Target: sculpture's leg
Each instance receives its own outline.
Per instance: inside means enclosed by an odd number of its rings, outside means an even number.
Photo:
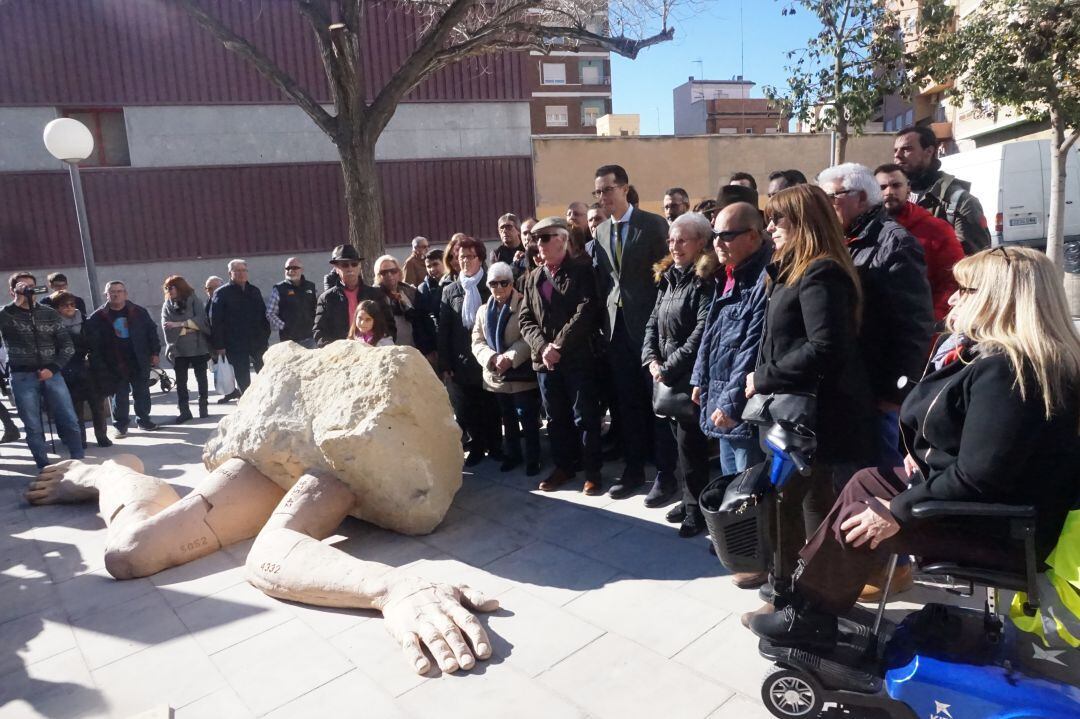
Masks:
[[[388,574],[391,568],[384,564],[360,560],[319,541],[335,530],[354,505],[355,495],[349,487],[332,476],[304,474],[289,491],[258,536],[247,558],[248,581],[271,596],[321,606],[377,609],[383,612],[389,632],[399,641],[411,665],[421,674],[431,668],[420,644],[426,645],[444,672],[473,667],[476,659],[490,656],[490,643],[481,625],[468,610],[493,611],[499,603],[467,587],[435,584],[416,578]]]
[[[118,580],[146,576],[207,555],[228,544],[254,536],[262,526],[283,494],[283,490],[243,460],[232,459],[219,467],[182,500],[167,482],[141,473],[142,466],[135,457],[122,456],[99,465],[91,465],[81,462],[64,462],[45,468],[27,489],[26,498],[33,503],[84,501],[97,495],[109,534],[105,557],[106,570]]]

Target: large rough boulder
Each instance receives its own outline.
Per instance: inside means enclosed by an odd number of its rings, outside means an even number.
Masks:
[[[204,448],[203,462],[210,470],[235,456],[246,460],[287,490],[308,467],[327,470],[348,484],[358,496],[353,515],[399,533],[420,534],[431,532],[442,520],[462,482],[460,432],[454,421],[447,393],[423,355],[411,347],[371,347],[360,341],[337,341],[320,350],[308,350],[288,341],[267,350],[264,367],[239,402],[236,411],[222,420]]]

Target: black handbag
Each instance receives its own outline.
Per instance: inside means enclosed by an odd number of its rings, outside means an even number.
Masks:
[[[697,423],[699,407],[691,398],[689,386],[672,387],[662,382],[653,381],[653,412],[658,416],[674,420],[683,423]]]
[[[769,426],[780,420],[801,424],[811,429],[815,428],[817,416],[817,404],[816,393],[786,393],[764,394],[759,393],[751,396],[742,412],[742,420],[753,424]]]

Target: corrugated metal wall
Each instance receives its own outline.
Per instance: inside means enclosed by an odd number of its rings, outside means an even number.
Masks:
[[[162,169],[111,168],[83,170],[83,181],[96,258],[99,264],[326,250],[345,240],[346,229],[341,172],[337,163]],[[534,213],[531,158],[515,157],[393,162],[379,163],[378,170],[382,181],[387,245],[403,244],[419,233],[441,244],[458,231],[486,238],[495,237],[497,217],[504,212]],[[83,263],[68,176],[62,172],[0,173],[0,269]]]
[[[280,102],[285,98],[241,59],[232,54],[182,12],[166,6],[162,0],[15,0],[0,4],[0,105],[122,106],[140,104],[198,104]],[[237,33],[249,39],[322,101],[329,102],[325,74],[309,25],[288,0],[204,0]],[[451,100],[528,100],[521,54],[505,53],[459,63],[435,74],[410,94],[408,101]],[[368,95],[372,98],[412,49],[421,29],[418,19],[393,9],[391,3],[371,3],[366,30]]]

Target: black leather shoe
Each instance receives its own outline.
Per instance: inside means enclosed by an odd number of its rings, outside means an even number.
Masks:
[[[627,469],[622,475],[612,486],[609,491],[609,496],[613,499],[623,499],[636,493],[644,483],[644,473],[642,469],[631,470]]]
[[[683,538],[688,538],[696,536],[704,531],[706,527],[703,515],[697,510],[692,512],[688,512],[682,522],[678,532],[679,536]]]
[[[20,433],[17,427],[12,424],[5,428],[3,435],[0,439],[0,444],[13,442],[18,440],[20,437]]]
[[[470,451],[465,459],[464,464],[467,467],[474,467],[484,460],[485,454],[481,451]]]
[[[670,509],[665,516],[665,521],[675,524],[679,524],[686,518],[686,508],[681,502]]]
[[[145,431],[154,431],[158,429],[159,425],[150,420],[143,420],[139,419],[141,420],[137,420],[137,426],[141,429]]]
[[[673,477],[669,477],[658,473],[649,491],[644,500],[644,505],[649,508],[654,508],[662,506],[668,502],[674,495],[677,489],[677,483]]]
[[[104,448],[113,446],[113,442],[109,439],[107,435],[101,435],[96,437],[96,443],[99,448]]]
[[[787,646],[811,649],[828,649],[836,645],[837,621],[836,617],[805,606],[799,610],[790,605],[771,613],[758,614],[749,619],[749,627],[754,634],[779,646]]]
[[[193,415],[188,411],[182,411],[175,419],[174,424],[181,424],[189,420],[193,419]]]

